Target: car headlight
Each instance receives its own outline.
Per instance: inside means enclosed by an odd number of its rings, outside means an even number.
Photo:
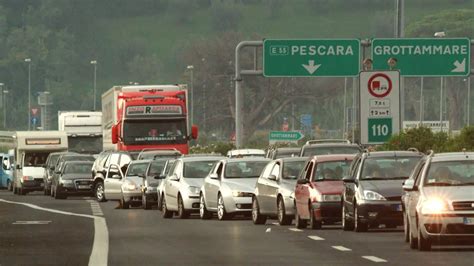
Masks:
[[[383,196],[376,192],[368,190],[364,190],[363,193],[364,194],[363,196],[365,200],[386,200]]]
[[[136,184],[129,182],[124,184],[124,189],[126,190],[133,191],[131,190],[136,190],[137,188]]]
[[[73,184],[73,180],[64,179],[60,179],[59,182],[64,185],[68,185]]]
[[[190,193],[195,194],[199,194],[200,192],[200,188],[198,187],[193,186],[189,186],[188,189]]]
[[[424,214],[439,214],[440,212],[448,210],[448,209],[447,205],[445,201],[439,198],[431,198],[429,199],[428,199],[423,202],[422,203],[421,213]]]
[[[322,201],[325,202],[340,202],[341,200],[341,195],[322,195]]]

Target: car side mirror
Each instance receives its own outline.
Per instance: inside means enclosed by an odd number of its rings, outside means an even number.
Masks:
[[[270,175],[268,178],[268,179],[273,181],[277,181],[277,177],[274,175]]]
[[[306,179],[298,179],[297,182],[297,184],[304,185],[304,184],[308,184],[310,182]]]
[[[118,142],[118,125],[113,125],[111,131],[111,139],[113,144],[119,143]]]
[[[208,176],[212,179],[218,179],[219,178],[217,174],[216,173],[212,173]]]
[[[343,177],[342,181],[345,183],[354,183],[356,182],[355,179],[354,179],[350,176],[346,176],[344,177]]]
[[[402,187],[404,189],[402,190],[409,191],[416,191],[417,189],[417,188],[413,179],[409,179],[405,181]]]
[[[175,174],[174,174],[170,176],[169,180],[172,181],[179,181],[179,179],[177,175]]]
[[[122,177],[118,174],[112,174],[111,178],[114,179],[121,179]]]

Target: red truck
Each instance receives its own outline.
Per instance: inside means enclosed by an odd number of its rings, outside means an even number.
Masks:
[[[198,132],[197,126],[190,124],[187,103],[187,90],[185,85],[135,85],[131,86],[114,86],[102,95],[102,110],[103,150],[117,150],[134,152],[138,152],[144,149],[175,149],[179,151],[183,154],[187,154],[189,150],[189,140],[197,138]]]

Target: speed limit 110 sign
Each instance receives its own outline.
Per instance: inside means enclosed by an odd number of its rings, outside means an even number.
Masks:
[[[361,132],[361,144],[381,144],[387,142],[392,135],[399,132],[400,126],[400,96],[399,83],[400,75],[398,71],[366,71],[360,73],[360,110]]]

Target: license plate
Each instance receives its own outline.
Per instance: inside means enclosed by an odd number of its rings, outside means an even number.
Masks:
[[[463,223],[467,225],[473,225],[474,223],[474,218],[470,218],[464,217],[463,219]]]
[[[80,185],[79,184],[78,189],[88,189],[91,187],[88,185]]]
[[[394,204],[396,205],[392,205],[392,209],[396,211],[402,211],[402,205],[400,204]]]

